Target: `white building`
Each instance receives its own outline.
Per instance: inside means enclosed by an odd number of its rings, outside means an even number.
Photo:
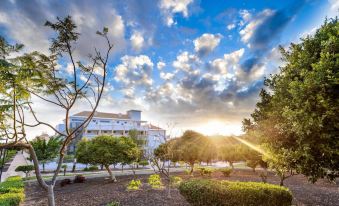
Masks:
[[[141,120],[141,111],[137,110],[130,110],[125,114],[106,113],[100,112],[95,112],[94,116],[89,124],[79,132],[77,134],[75,140],[71,143],[69,147],[68,152],[74,152],[77,143],[82,137],[91,138],[100,135],[124,136],[128,136],[130,130],[138,130],[138,137],[146,140],[146,144],[144,149],[148,152],[152,151],[160,144],[164,141],[166,134],[166,130],[147,123],[147,121]],[[77,113],[69,117],[70,128],[75,128],[79,126],[92,112],[86,111],[82,111],[84,112]],[[65,132],[65,120],[64,123],[57,125],[57,130],[61,132]]]

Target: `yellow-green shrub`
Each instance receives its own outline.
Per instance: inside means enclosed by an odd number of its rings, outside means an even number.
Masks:
[[[202,176],[209,175],[207,176],[211,176],[211,174],[212,174],[214,170],[213,169],[204,167],[202,167],[198,168],[199,171]]]
[[[0,205],[3,206],[18,206],[24,199],[24,185],[21,177],[17,176],[12,176],[14,177],[9,177],[5,182],[1,183],[0,184]]]
[[[219,169],[220,173],[221,171],[222,173],[225,177],[229,177],[230,175],[233,171],[231,168],[223,168]]]
[[[139,188],[140,188],[142,184],[140,180],[131,180],[128,185],[127,188],[129,190],[139,190]]]
[[[190,204],[197,206],[216,205],[223,206],[246,205],[275,206],[290,206],[292,202],[292,194],[287,188],[275,185],[262,183],[252,182],[237,182],[223,181],[200,179],[194,179],[196,180],[191,180],[181,183],[179,187],[180,192]]]
[[[150,175],[148,179],[148,182],[150,186],[154,189],[159,189],[163,187],[163,185],[161,181],[160,175],[156,174],[152,174],[154,175]]]
[[[182,178],[177,176],[171,176],[170,178],[171,186],[173,187],[177,187],[181,184],[182,180]]]

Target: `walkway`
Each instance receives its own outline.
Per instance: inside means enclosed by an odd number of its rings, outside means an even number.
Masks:
[[[28,154],[24,152],[22,154],[22,151],[18,151],[10,165],[7,171],[2,174],[1,182],[2,180],[2,182],[6,180],[8,177],[13,176],[20,175],[18,176],[25,177],[25,174],[22,172],[16,172],[15,170],[18,166],[22,165],[26,165],[31,164],[29,160],[26,158],[30,156]]]

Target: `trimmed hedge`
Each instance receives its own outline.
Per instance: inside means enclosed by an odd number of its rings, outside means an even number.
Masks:
[[[180,194],[184,196],[189,203],[195,206],[235,206],[233,205],[242,206],[290,206],[292,203],[292,194],[287,188],[275,185],[255,182],[237,182],[223,181],[200,179],[194,179],[181,183],[179,187]]]
[[[0,205],[3,206],[18,206],[24,199],[24,184],[21,177],[17,176],[12,176],[14,177],[9,177],[5,182],[1,183],[0,184]]]

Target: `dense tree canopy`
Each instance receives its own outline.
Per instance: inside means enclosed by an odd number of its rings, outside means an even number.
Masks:
[[[285,64],[280,69],[279,73],[270,76],[265,82],[267,89],[262,91],[260,94],[261,99],[252,115],[253,123],[248,119],[244,121],[244,129],[249,132],[260,137],[264,147],[266,148],[270,155],[267,159],[277,166],[281,165],[281,168],[292,169],[309,177],[310,181],[315,181],[319,178],[327,177],[331,179],[339,173],[339,76],[339,56],[338,52],[339,48],[339,26],[338,19],[326,20],[323,26],[317,30],[315,34],[302,39],[300,43],[290,45],[289,49],[280,48]]]
[[[95,165],[96,164],[100,164],[104,165],[110,176],[112,181],[116,181],[116,179],[109,167],[111,164],[124,163],[128,164],[133,162],[137,160],[139,156],[139,150],[137,146],[132,139],[125,137],[100,136],[98,136],[90,140],[82,139],[78,144],[76,153],[76,157],[80,163],[91,164]]]

